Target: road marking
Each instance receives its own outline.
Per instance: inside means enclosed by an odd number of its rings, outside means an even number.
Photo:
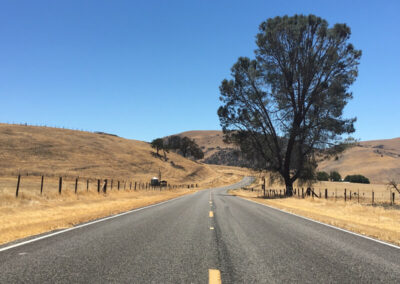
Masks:
[[[93,221],[86,223],[81,224],[73,227],[62,230],[42,236],[25,241],[7,246],[0,248],[0,252],[4,251],[31,243],[44,239],[74,230],[104,221],[122,216],[129,214],[146,209],[157,206],[183,198],[191,195],[192,194],[188,195],[185,195],[165,201],[158,203],[139,208],[134,209],[129,211],[110,216]],[[199,192],[195,192],[194,194],[198,193]]]
[[[212,218],[214,216],[213,211],[210,211],[209,213],[209,217]]]
[[[219,284],[223,283],[221,282],[221,278],[220,271],[216,269],[209,269],[209,284]]]
[[[322,225],[338,230],[344,232],[360,237],[379,243],[385,245],[398,249],[400,249],[400,246],[399,246],[389,243],[360,234],[341,228],[328,224],[318,221],[299,215],[270,206],[265,204],[243,198],[241,198],[241,199],[260,205],[279,211],[287,214],[291,215]]]
[[[210,227],[210,230],[214,230],[214,227]]]

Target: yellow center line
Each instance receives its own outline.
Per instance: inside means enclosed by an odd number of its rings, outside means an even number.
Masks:
[[[210,227],[210,230],[214,230],[214,227]]]
[[[221,278],[220,271],[216,269],[209,269],[209,284],[219,284],[223,283],[221,282]]]
[[[210,218],[214,216],[214,214],[212,210],[211,212],[210,210],[209,215]]]

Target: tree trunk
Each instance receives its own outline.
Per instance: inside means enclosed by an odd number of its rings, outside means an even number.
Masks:
[[[286,194],[286,196],[292,196],[293,194],[293,182],[289,179],[291,178],[285,178]]]

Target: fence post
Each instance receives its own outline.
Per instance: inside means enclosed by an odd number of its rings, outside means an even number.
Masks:
[[[374,192],[372,190],[372,205],[374,205]]]
[[[344,200],[346,203],[347,199],[347,192],[345,191],[347,191],[345,187],[344,192]]]
[[[62,190],[62,177],[60,177],[59,180],[59,194],[61,194]]]
[[[124,191],[126,188],[126,181],[124,181]]]
[[[137,183],[135,180],[134,189],[136,192]]]
[[[104,181],[103,189],[103,193],[106,193],[107,189],[107,185],[108,181],[106,178]]]
[[[17,180],[16,195],[17,198],[19,193],[20,181],[21,176],[19,173]]]
[[[41,181],[41,187],[40,192],[42,195],[43,189],[44,177],[42,174]]]
[[[120,181],[118,179],[118,186],[117,187],[119,191],[120,189]]]
[[[358,190],[357,196],[358,198],[358,204],[360,200],[359,192],[359,188]]]
[[[302,198],[304,198],[304,188],[302,188]]]
[[[89,191],[89,179],[87,179],[87,191]]]
[[[75,194],[77,194],[78,180],[78,178],[76,178],[75,183]]]
[[[98,179],[97,190],[99,194],[100,192],[100,179]]]
[[[112,191],[113,187],[113,179],[111,179],[111,183],[110,188]]]
[[[326,187],[325,192],[325,199],[328,199],[328,190]]]
[[[396,193],[392,192],[392,205],[396,204],[395,203],[395,194]]]
[[[352,196],[352,191],[350,190],[349,200],[353,199],[352,198],[352,197],[351,194]]]

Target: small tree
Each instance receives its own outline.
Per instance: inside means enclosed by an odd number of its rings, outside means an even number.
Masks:
[[[164,143],[162,138],[158,138],[153,140],[152,139],[151,146],[153,149],[156,149],[157,155],[158,157],[159,155],[159,150],[160,150],[164,148]]]
[[[344,180],[345,181],[353,183],[359,183],[370,184],[370,183],[369,179],[362,175],[347,175]]]
[[[339,172],[335,171],[331,171],[329,176],[331,181],[336,181],[334,182],[341,181],[341,174],[340,176]]]
[[[396,190],[400,195],[400,184],[397,184],[399,183],[395,180],[390,180],[387,185],[388,185],[388,189],[392,189]]]
[[[317,171],[317,180],[320,181],[329,181],[329,174],[327,172],[323,171],[319,171],[318,173]]]

